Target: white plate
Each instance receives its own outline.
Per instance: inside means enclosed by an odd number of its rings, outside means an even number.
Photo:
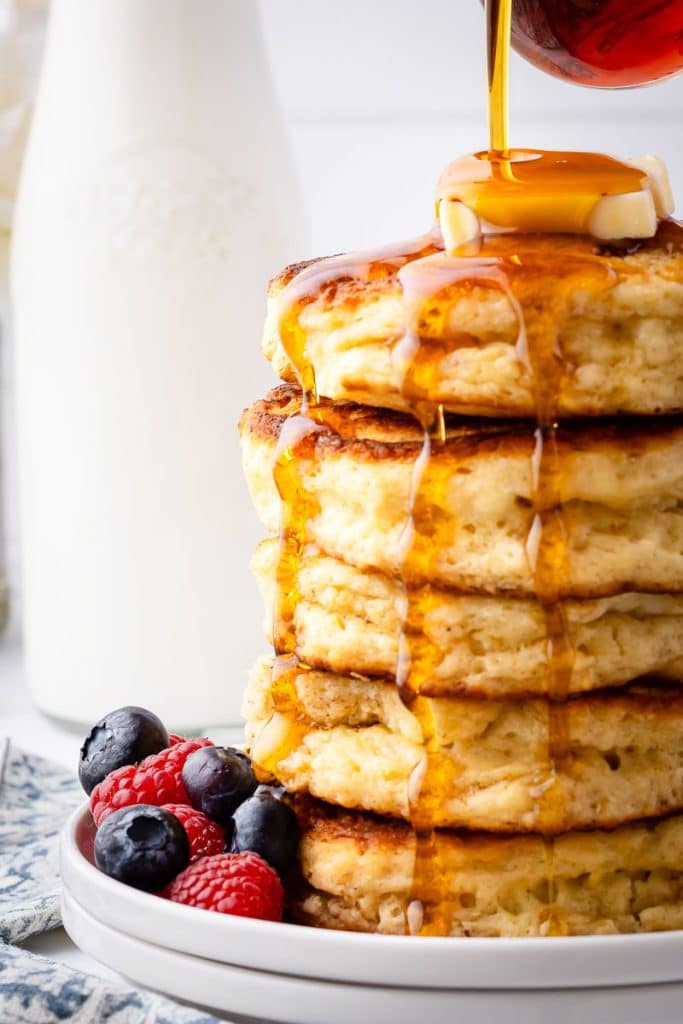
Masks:
[[[87,806],[76,812],[64,828],[61,846],[61,871],[64,890],[102,924],[153,945],[243,968],[354,984],[456,989],[530,989],[587,988],[683,981],[683,931],[650,934],[540,939],[432,938],[369,935],[331,931],[231,917],[179,905],[117,883],[97,870],[92,863],[93,825]]]
[[[219,1012],[288,1024],[348,1024],[353,1021],[381,1024],[415,1024],[415,1020],[428,1020],[430,1024],[469,1024],[495,1020],[497,1024],[547,1024],[575,1024],[581,1017],[604,1024],[643,1024],[644,1020],[662,1024],[680,1024],[683,999],[683,984],[622,988],[560,989],[540,991],[492,991],[454,990],[358,985],[299,978],[237,967],[172,951],[114,930],[92,916],[66,892],[62,898],[63,919],[67,932],[81,949],[138,984]]]

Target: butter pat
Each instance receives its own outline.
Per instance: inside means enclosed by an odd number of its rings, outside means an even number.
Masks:
[[[447,252],[452,252],[464,244],[477,239],[481,233],[480,221],[476,213],[461,201],[444,199],[439,203],[439,219],[445,247]]]
[[[606,241],[627,238],[639,239],[653,237],[657,230],[658,220],[654,197],[650,189],[640,192],[628,193],[603,197],[597,201],[588,220],[588,233],[597,239]]]
[[[666,165],[662,159],[653,155],[647,155],[628,161],[632,166],[645,172],[648,176],[658,218],[664,219],[672,215],[675,208],[675,202]]]

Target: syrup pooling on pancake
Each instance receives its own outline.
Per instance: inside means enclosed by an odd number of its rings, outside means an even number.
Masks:
[[[538,231],[591,235],[592,212],[604,197],[644,193],[643,205],[648,208],[650,177],[645,170],[600,153],[523,149],[484,151],[459,157],[445,169],[437,186],[437,205],[443,200],[455,200],[463,203],[476,214],[486,231],[523,234]]]

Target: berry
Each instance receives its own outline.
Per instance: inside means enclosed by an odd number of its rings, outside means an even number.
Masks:
[[[192,862],[199,857],[219,854],[225,851],[225,834],[221,826],[207,818],[203,813],[188,805],[167,804],[164,808],[178,819],[185,830],[190,846],[190,858]]]
[[[81,747],[78,772],[81,784],[87,795],[109,774],[120,767],[138,763],[148,756],[159,752],[169,745],[169,737],[165,727],[157,716],[143,708],[128,706],[114,711],[103,717],[92,729]]]
[[[130,805],[145,804],[160,806],[167,804],[185,804],[189,802],[181,776],[183,766],[187,758],[199,748],[209,746],[212,742],[207,739],[196,739],[175,745],[147,758],[137,766],[125,766],[113,772],[92,791],[89,809],[98,828],[108,815],[114,811]]]
[[[299,841],[299,828],[297,818],[293,810],[277,796],[269,786],[259,786],[255,793],[238,807],[233,816],[234,830],[230,846],[231,852],[254,851],[270,864],[280,875],[284,875],[294,864],[297,858]]]
[[[173,733],[169,733],[169,739],[168,746],[173,746],[177,744],[182,743],[187,741],[185,737]]]
[[[273,921],[282,920],[284,897],[282,884],[276,872],[256,853],[248,853],[226,854],[200,859],[189,866],[173,880],[164,895],[173,901],[216,912]]]
[[[95,861],[98,868],[110,877],[139,889],[151,892],[160,890],[188,866],[190,855],[190,847],[187,835],[180,821],[165,809],[147,805],[136,805],[119,810],[111,814],[96,834],[94,846]]]
[[[240,804],[253,793],[258,784],[248,756],[236,749],[213,746],[196,752],[187,758],[182,773],[182,779],[192,805],[226,828],[234,812]]]

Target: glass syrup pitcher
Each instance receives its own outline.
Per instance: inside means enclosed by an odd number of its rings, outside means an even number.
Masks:
[[[678,74],[683,68],[683,0],[546,0],[512,0],[512,21],[511,40],[513,48],[530,62],[553,76],[587,86],[617,88],[647,84]],[[506,0],[493,0],[501,5]]]

